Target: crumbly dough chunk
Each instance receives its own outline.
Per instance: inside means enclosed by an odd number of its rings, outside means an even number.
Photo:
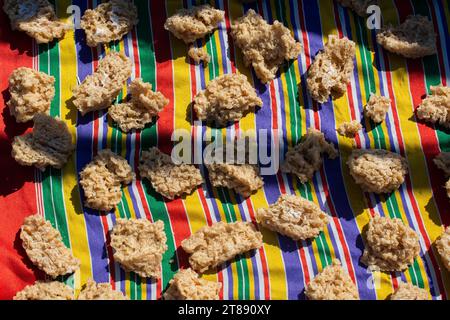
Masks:
[[[208,65],[211,59],[210,55],[205,51],[201,48],[197,48],[193,46],[191,46],[188,51],[188,56],[192,59],[193,59],[196,64],[200,64],[202,61],[205,66]]]
[[[206,89],[198,93],[194,100],[194,109],[199,119],[208,122],[214,122],[220,126],[224,126],[231,121],[238,121],[257,106],[260,107],[264,104],[258,96],[255,90],[248,81],[245,75],[239,74],[225,74],[213,80],[207,85]]]
[[[236,256],[247,252],[251,250],[260,248],[262,245],[262,234],[256,229],[252,223],[240,222],[231,223],[219,222],[209,226],[205,226],[188,238],[182,241],[181,245],[185,252],[190,253],[189,262],[192,268],[197,272],[202,273],[232,259]]]
[[[436,242],[436,247],[441,257],[441,259],[444,265],[449,272],[450,270],[450,227],[447,227],[445,231]]]
[[[26,218],[21,228],[20,237],[22,241],[22,245],[33,264],[50,276],[54,278],[74,272],[79,269],[80,261],[72,255],[71,250],[66,247],[62,241],[60,233],[52,227],[51,223],[39,215],[33,215]]]
[[[367,104],[364,109],[364,112],[366,116],[370,118],[376,123],[380,123],[384,121],[391,104],[391,99],[385,97],[372,94]]]
[[[436,166],[441,170],[442,170],[447,177],[450,177],[450,152],[443,152],[436,156],[433,160]]]
[[[224,19],[225,15],[224,11],[215,9],[208,5],[202,5],[200,6],[196,6],[189,9],[181,9],[175,14],[167,19],[164,25],[164,28],[172,33],[177,38],[183,41],[187,44],[192,43],[198,39],[200,39],[213,32]]]
[[[180,270],[169,283],[169,287],[163,296],[165,300],[219,300],[219,294],[222,284],[220,283],[214,282],[199,278],[199,276],[196,272],[189,268],[189,269]]]
[[[447,193],[447,195],[450,199],[450,179],[449,179],[446,184],[445,186]]]
[[[133,181],[135,175],[131,167],[124,158],[114,153],[111,150],[107,149],[99,152],[92,162],[87,165],[80,174],[80,184],[83,189],[85,197],[85,206],[94,209],[102,211],[110,211],[120,202],[122,195],[121,186],[129,184]]]
[[[430,300],[430,296],[428,292],[424,289],[413,285],[409,283],[400,282],[398,287],[392,295],[391,294],[390,300]]]
[[[45,114],[39,113],[34,118],[34,124],[33,131],[22,136],[15,137],[12,146],[12,157],[20,164],[26,166],[34,166],[42,170],[49,166],[60,169],[65,165],[75,148],[72,142],[72,137],[66,123],[63,121]]]
[[[65,33],[70,27],[70,26],[62,22],[57,18],[53,6],[46,0],[5,0],[4,2],[3,9],[10,19],[12,29],[24,32],[29,36],[35,39],[37,43],[48,43],[56,39],[63,38]]]
[[[356,54],[355,47],[355,43],[347,38],[340,39],[334,35],[330,35],[328,42],[325,46],[323,51],[316,56],[315,60],[308,70],[307,85],[309,91],[313,99],[320,103],[324,103],[328,101],[330,95],[335,99],[341,97],[346,92],[347,86],[354,68],[354,64],[353,60]]]
[[[335,259],[332,264],[323,269],[321,273],[314,278],[307,286],[305,290],[305,294],[309,300],[359,300],[359,295],[356,286],[348,274],[343,268],[339,260]]]
[[[354,149],[347,162],[351,174],[357,184],[366,192],[371,192],[379,194],[390,193],[398,189],[405,180],[405,176],[408,172],[408,164],[405,158],[395,153],[384,150],[368,150]]]
[[[236,44],[242,51],[245,65],[253,67],[257,76],[263,83],[267,83],[274,79],[279,68],[285,61],[296,59],[302,50],[302,45],[294,39],[290,30],[281,23],[275,20],[272,25],[268,24],[258,13],[251,9],[243,17],[239,18],[232,27],[232,36]]]
[[[9,90],[11,98],[7,103],[11,115],[15,117],[17,122],[26,122],[32,120],[37,113],[49,113],[51,102],[55,95],[55,87],[54,89],[55,78],[44,73],[25,67],[20,67],[12,72],[9,78]]]
[[[40,281],[36,281],[35,284],[27,286],[22,290],[16,293],[12,300],[72,300],[74,294],[72,288],[68,286],[63,283],[56,281],[46,282]]]
[[[320,209],[320,207],[313,202],[294,195],[282,195],[275,204],[272,205],[267,209],[262,208],[257,211],[256,218],[259,224],[273,231],[278,232],[295,240],[304,240],[317,237],[322,230],[324,229],[328,222],[328,215]]]
[[[167,239],[164,230],[164,223],[160,220],[153,223],[145,219],[136,219],[132,220],[118,219],[116,224],[113,229],[111,236],[111,245],[114,250],[114,258],[127,272],[132,271],[143,277],[151,277],[156,279],[161,277],[161,264],[163,255],[167,249],[166,243]]]
[[[114,40],[121,40],[125,35],[131,31],[134,26],[138,24],[138,18],[137,9],[135,5],[127,0],[111,0],[97,6],[94,10],[90,9],[86,10],[81,20],[81,27],[85,30],[88,46],[95,47],[99,45],[99,44],[108,43]]]
[[[131,60],[122,53],[116,52],[111,52],[101,60],[95,73],[86,77],[84,81],[73,90],[74,98],[73,103],[83,115],[89,112],[106,108],[110,106],[112,102],[118,95],[122,89],[124,84],[131,75],[132,69],[132,65]]]
[[[96,283],[93,279],[88,279],[88,280],[85,286],[81,291],[78,297],[78,300],[129,300],[123,293],[119,291],[113,290],[109,283]]]
[[[193,165],[183,164],[178,165],[174,163],[169,155],[163,153],[155,147],[154,147],[147,151],[142,152],[140,162],[139,168],[141,176],[150,180],[155,191],[167,198],[172,200],[185,194],[191,194],[203,181],[200,170]]]
[[[408,226],[404,224],[401,220],[396,218],[392,219],[385,217],[375,216],[369,222],[367,231],[364,236],[365,240],[365,249],[360,261],[372,270],[377,270],[390,272],[403,271],[408,268],[419,254],[420,250],[419,242],[419,238],[415,231]]]
[[[341,135],[350,138],[354,138],[357,134],[362,128],[362,126],[360,122],[356,120],[352,120],[354,121],[344,123],[340,126],[338,127],[337,132]]]
[[[250,197],[252,193],[262,188],[264,184],[263,180],[259,174],[259,169],[257,165],[243,164],[214,163],[206,165],[209,173],[209,176],[212,186],[217,187],[222,187],[234,190],[237,193],[246,198]]]
[[[376,5],[380,2],[377,0],[338,0],[338,1],[342,6],[347,7],[356,12],[359,16],[364,17],[368,16],[367,12],[367,8],[372,5]]]
[[[450,87],[438,86],[431,86],[430,88],[431,92],[417,109],[417,116],[418,118],[427,122],[437,124],[442,126],[446,128],[450,128]]]
[[[405,57],[413,59],[435,54],[437,50],[436,43],[436,36],[433,24],[427,17],[418,15],[414,16],[409,16],[405,21],[405,22],[396,27],[390,26],[377,35],[377,42],[387,50],[391,52]]]
[[[145,83],[140,79],[134,79],[129,87],[129,91],[132,97],[129,102],[113,105],[109,108],[109,114],[114,121],[118,124],[122,131],[127,132],[133,129],[143,129],[147,123],[151,123],[158,114],[170,101],[160,92],[156,92],[152,91],[152,85],[149,83]]]
[[[312,180],[314,173],[319,170],[323,162],[322,155],[326,153],[330,159],[336,158],[338,154],[333,144],[326,141],[323,133],[313,128],[309,128],[306,134],[303,138],[301,142],[287,152],[284,163],[281,166],[282,172],[295,174],[302,183]]]

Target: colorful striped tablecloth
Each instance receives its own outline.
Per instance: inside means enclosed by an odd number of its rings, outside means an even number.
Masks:
[[[86,45],[83,30],[70,31],[59,43],[38,46],[24,34],[11,32],[6,14],[0,12],[0,104],[3,110],[0,125],[0,299],[10,299],[20,288],[46,276],[32,268],[21,247],[18,231],[25,216],[35,213],[43,215],[61,232],[64,242],[81,261],[81,269],[72,276],[62,279],[77,290],[91,277],[98,282],[109,282],[132,299],[158,299],[178,268],[187,266],[187,255],[179,248],[181,241],[204,226],[217,221],[254,220],[255,210],[275,202],[282,192],[300,195],[319,204],[332,218],[325,230],[313,241],[296,242],[262,228],[264,246],[254,254],[240,257],[205,278],[223,283],[221,299],[304,299],[304,286],[335,258],[340,259],[356,284],[362,299],[385,299],[402,280],[429,289],[434,299],[446,299],[450,293],[450,275],[443,267],[433,243],[450,221],[449,201],[444,192],[445,179],[431,161],[440,151],[450,151],[450,133],[417,122],[413,112],[432,85],[447,84],[450,76],[449,37],[450,2],[445,0],[383,0],[381,9],[385,23],[397,24],[411,14],[421,14],[432,20],[438,37],[438,54],[420,60],[407,60],[384,51],[375,43],[375,31],[366,28],[366,21],[331,0],[289,0],[259,1],[244,5],[236,0],[211,0],[211,5],[226,11],[226,22],[207,40],[198,42],[213,58],[207,68],[186,63],[186,46],[163,29],[164,20],[178,9],[204,2],[191,0],[136,0],[140,24],[121,41],[102,49],[91,49]],[[339,148],[340,158],[326,161],[311,183],[302,184],[289,175],[265,176],[265,187],[246,201],[225,189],[213,189],[208,182],[186,199],[165,201],[153,191],[148,182],[139,179],[123,190],[123,198],[114,213],[102,214],[84,207],[78,183],[78,173],[102,148],[110,148],[125,157],[136,170],[140,152],[156,145],[166,152],[172,149],[171,134],[176,129],[185,129],[191,133],[196,147],[201,148],[203,135],[234,137],[240,130],[269,129],[272,141],[279,141],[282,156],[288,147],[297,143],[308,127],[318,128]],[[9,74],[19,66],[32,67],[56,77],[56,96],[51,107],[51,115],[61,117],[69,126],[76,140],[77,151],[63,170],[40,171],[18,165],[10,156],[12,138],[29,130],[32,124],[16,124],[5,106]],[[157,123],[140,132],[124,134],[113,125],[105,112],[94,112],[82,117],[70,104],[73,88],[95,69],[105,51],[124,51],[133,61],[133,78],[141,77],[170,99],[170,104],[161,114]],[[251,7],[268,21],[279,20],[291,29],[304,47],[304,52],[292,63],[283,67],[278,77],[267,86],[262,85],[245,65],[230,36],[230,23]],[[222,130],[210,128],[194,122],[188,111],[193,97],[210,81],[220,75],[239,71],[252,79],[265,105],[255,114],[250,114],[238,124]],[[118,217],[163,220],[168,238],[168,250],[163,259],[161,280],[155,282],[123,271],[113,259],[108,234]],[[359,261],[364,246],[360,233],[373,214],[400,218],[420,235],[420,257],[403,273],[369,272]],[[357,43],[356,65],[346,96],[319,106],[311,101],[305,87],[305,73],[315,55],[323,46],[329,34],[349,37]],[[399,190],[388,196],[365,195],[349,176],[346,160],[354,143],[359,147],[389,149],[408,158],[410,172]],[[378,127],[364,118],[364,128],[354,141],[337,135],[335,129],[339,123],[362,118],[362,109],[372,92],[390,97],[393,102],[386,121]],[[72,4],[80,6],[82,11],[96,6],[97,1],[79,1],[54,0],[59,16],[64,17],[67,7]]]

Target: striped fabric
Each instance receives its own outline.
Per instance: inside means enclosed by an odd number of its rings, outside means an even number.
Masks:
[[[0,38],[2,107],[7,97],[7,77],[17,66],[28,66],[55,76],[57,94],[51,106],[51,114],[66,121],[76,139],[76,154],[63,170],[49,169],[44,172],[18,166],[9,155],[12,138],[29,130],[29,126],[17,125],[6,109],[0,119],[1,172],[0,204],[0,299],[10,299],[20,288],[46,276],[32,269],[21,248],[17,233],[25,216],[36,212],[44,216],[61,232],[64,242],[81,261],[81,269],[72,276],[62,279],[77,290],[92,276],[96,282],[107,282],[133,299],[158,299],[178,268],[188,266],[187,256],[179,247],[182,240],[205,225],[220,221],[254,221],[255,210],[273,203],[283,193],[300,195],[319,204],[332,218],[325,230],[314,241],[296,242],[262,228],[264,246],[254,254],[239,257],[205,278],[224,283],[220,296],[224,299],[304,299],[304,286],[335,258],[340,259],[357,286],[362,299],[385,299],[402,280],[429,290],[434,299],[446,299],[450,292],[450,275],[443,267],[433,243],[450,221],[449,203],[443,188],[446,181],[431,161],[440,151],[450,151],[450,134],[417,122],[413,114],[431,85],[448,84],[450,73],[450,2],[445,0],[382,0],[383,22],[397,24],[411,14],[425,15],[431,19],[438,35],[438,54],[421,60],[407,60],[383,51],[375,42],[375,32],[367,29],[365,20],[330,0],[263,0],[243,5],[237,0],[211,0],[211,5],[226,11],[226,20],[210,38],[197,42],[213,57],[207,68],[186,63],[186,46],[163,29],[164,20],[179,8],[204,3],[200,0],[136,0],[140,24],[121,41],[102,49],[87,48],[82,30],[70,31],[59,43],[37,46],[23,34],[11,32],[5,14],[0,15]],[[289,146],[295,145],[310,126],[319,129],[339,148],[340,158],[326,161],[311,183],[302,184],[290,175],[265,176],[265,187],[246,201],[228,190],[212,188],[208,182],[185,199],[165,201],[155,193],[148,182],[138,179],[123,191],[122,199],[115,212],[104,215],[83,206],[78,173],[101,149],[108,148],[124,156],[136,170],[140,152],[156,145],[167,153],[172,149],[171,136],[174,129],[185,129],[192,134],[194,148],[201,151],[203,136],[233,138],[243,130],[266,129],[270,132],[272,150],[278,145],[282,157]],[[125,134],[119,131],[103,111],[80,116],[71,103],[72,89],[96,68],[98,61],[107,51],[122,51],[134,61],[132,78],[141,77],[171,100],[170,105],[161,113],[157,124],[139,132]],[[265,87],[245,65],[230,36],[230,23],[252,7],[268,21],[279,20],[293,31],[296,39],[304,45],[304,52],[292,63],[283,67],[275,80]],[[123,271],[113,258],[108,235],[117,218],[144,218],[165,223],[169,249],[162,260],[163,278],[155,282]],[[256,113],[248,115],[240,123],[225,129],[212,129],[194,121],[189,110],[194,96],[217,76],[238,71],[251,78],[265,106]],[[359,261],[364,245],[359,233],[374,214],[400,218],[420,235],[421,256],[403,273],[370,273]],[[348,37],[357,43],[356,66],[345,96],[320,106],[311,101],[306,89],[305,74],[314,57],[326,42],[330,33]],[[350,176],[345,162],[353,145],[363,148],[380,148],[398,152],[409,160],[410,172],[401,188],[388,197],[363,193]],[[386,121],[378,126],[365,118],[364,127],[354,141],[337,135],[335,129],[341,123],[362,118],[362,109],[372,92],[390,97],[393,102]],[[82,11],[97,6],[96,0],[54,0],[59,15],[67,18],[66,9],[72,4],[80,6]],[[125,86],[120,98],[127,95]]]

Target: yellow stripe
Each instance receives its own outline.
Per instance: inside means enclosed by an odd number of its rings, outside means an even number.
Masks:
[[[78,191],[76,161],[76,155],[74,155],[62,170],[63,192],[69,232],[73,254],[80,259],[81,265],[80,270],[75,273],[74,280],[75,289],[77,293],[92,275],[91,261],[89,253],[89,247],[87,237],[85,220],[83,215],[83,211],[78,200],[80,197]],[[75,126],[76,120],[76,114],[69,109],[66,102],[73,97],[72,91],[77,85],[77,57],[73,31],[68,31],[64,38],[59,42],[60,50],[61,105],[61,119],[65,121],[68,126],[72,136],[76,137],[76,130]],[[61,13],[68,21],[65,10],[71,3],[71,1],[64,0],[57,2],[57,12]]]

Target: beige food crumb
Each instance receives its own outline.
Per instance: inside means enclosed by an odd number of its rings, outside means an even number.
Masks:
[[[354,149],[347,162],[351,174],[357,184],[366,192],[371,192],[379,194],[390,193],[398,189],[405,180],[405,176],[408,172],[408,164],[405,158],[395,153],[384,150],[368,150]]]
[[[377,270],[390,272],[403,271],[408,268],[419,254],[420,250],[419,243],[419,238],[415,231],[403,223],[402,220],[396,218],[392,219],[385,217],[375,216],[369,222],[367,231],[364,236],[365,242],[365,249],[360,261],[372,270]]]
[[[122,219],[118,219],[112,231],[111,238],[111,245],[114,250],[114,259],[121,264],[125,271],[130,272],[132,271],[143,277],[151,277],[157,279],[161,277],[161,264],[163,255],[167,249],[166,243],[167,239],[164,230],[164,223],[160,220],[153,223],[145,219],[136,219],[130,220]]]
[[[83,189],[85,197],[85,206],[94,209],[102,211],[110,211],[119,203],[122,197],[121,186],[129,184],[133,181],[135,175],[131,167],[124,158],[114,153],[110,149],[100,151],[93,161],[84,168],[80,174],[80,184]]]
[[[68,286],[63,283],[56,281],[46,282],[40,281],[36,281],[35,284],[27,286],[22,290],[16,293],[12,300],[72,300],[74,295],[72,288]]]
[[[347,7],[356,12],[359,16],[364,17],[368,16],[367,11],[368,7],[372,5],[376,5],[380,2],[377,0],[338,0],[338,1],[342,6]]]
[[[281,168],[282,172],[295,174],[302,183],[312,180],[314,173],[320,169],[323,162],[322,155],[326,153],[330,159],[336,158],[338,154],[333,144],[326,141],[323,133],[313,128],[309,128],[305,136],[303,137],[301,142],[287,152],[284,163],[282,163]]]
[[[436,36],[432,22],[426,17],[418,15],[414,16],[409,16],[405,21],[405,22],[396,27],[389,26],[377,35],[377,42],[387,50],[393,53],[409,58],[413,58],[413,59],[435,54],[437,50],[436,43]]]
[[[308,71],[307,84],[308,89],[313,99],[320,103],[324,103],[328,101],[330,94],[334,100],[340,97],[346,92],[347,86],[354,68],[354,64],[353,60],[356,54],[355,47],[355,43],[347,38],[338,39],[338,36],[330,35],[328,42],[325,46],[323,51],[318,54]]]
[[[111,0],[97,6],[94,10],[90,9],[86,10],[81,20],[81,28],[85,30],[88,47],[97,47],[99,44],[108,43],[114,40],[120,40],[128,33],[129,33],[138,22],[138,18],[137,9],[135,5],[127,0]]]
[[[408,283],[400,282],[398,287],[392,295],[391,294],[390,300],[430,300],[430,298],[429,294],[426,290]]]
[[[240,222],[231,223],[219,222],[210,226],[206,226],[202,228],[188,238],[182,241],[181,245],[185,252],[190,253],[189,262],[191,267],[197,272],[202,273],[210,269],[218,266],[232,259],[236,256],[247,252],[251,250],[260,248],[262,245],[262,234],[256,229],[252,223]]]
[[[271,25],[266,22],[260,15],[250,8],[245,15],[237,20],[233,25],[231,33],[236,45],[242,50],[245,65],[253,67],[257,76],[263,83],[267,83],[274,79],[279,68],[285,61],[296,59],[302,50],[302,45],[294,39],[290,30],[277,20]]]
[[[341,135],[350,138],[354,138],[362,128],[362,126],[360,122],[356,120],[354,120],[350,122],[346,122],[342,124],[338,127],[337,132]]]
[[[211,59],[210,55],[205,51],[201,48],[197,48],[193,46],[191,46],[188,51],[188,56],[192,59],[193,59],[196,64],[198,64],[202,61],[205,66],[208,65]]]
[[[22,136],[15,137],[12,146],[12,157],[20,164],[24,166],[34,166],[42,170],[49,166],[60,169],[66,164],[75,147],[72,142],[72,137],[66,123],[58,118],[53,118],[49,115],[40,113],[34,117],[34,122],[33,131]]]
[[[187,44],[192,43],[198,39],[200,39],[213,32],[224,19],[225,15],[224,11],[215,9],[208,5],[203,5],[199,6],[195,6],[189,9],[181,9],[177,11],[177,13],[168,18],[164,24],[164,28],[172,33],[177,38],[183,41]]]
[[[220,283],[214,282],[199,278],[198,274],[189,268],[189,269],[180,270],[169,283],[169,287],[163,296],[165,300],[219,300],[219,294],[222,284]]]
[[[74,99],[73,103],[83,115],[89,112],[106,108],[110,106],[112,102],[118,95],[122,89],[124,84],[131,75],[132,69],[132,61],[122,53],[116,52],[109,52],[99,63],[99,65],[95,73],[86,77],[84,81],[73,90]]]
[[[441,259],[441,260],[448,271],[450,271],[450,227],[447,227],[445,231],[439,238],[436,242],[436,247],[440,255]]]
[[[48,43],[56,39],[63,38],[65,33],[70,27],[70,26],[62,22],[57,18],[53,6],[46,0],[5,0],[4,2],[3,9],[10,19],[12,29],[24,32],[29,36],[35,39],[38,44],[43,43]]]
[[[25,67],[21,67],[14,70],[9,78],[9,90],[11,98],[7,103],[11,115],[15,117],[17,122],[26,122],[32,120],[37,113],[49,113],[51,102],[55,95],[55,87],[54,89],[55,78],[44,73]]]
[[[372,94],[367,104],[364,109],[364,112],[366,116],[370,118],[376,123],[380,123],[384,121],[391,104],[391,100],[389,98]]]
[[[128,297],[124,296],[122,292],[113,290],[109,283],[96,283],[93,279],[89,278],[85,286],[81,291],[78,297],[78,300],[128,300]]]
[[[209,179],[213,187],[222,187],[230,189],[241,195],[242,197],[247,198],[251,196],[251,194],[262,188],[264,184],[263,180],[259,174],[259,169],[257,165],[243,164],[214,163],[206,165],[209,173]]]
[[[433,160],[435,164],[440,170],[442,170],[447,177],[450,176],[450,152],[442,152],[437,156]]]
[[[357,288],[348,274],[343,268],[339,260],[335,259],[332,264],[323,269],[321,273],[314,278],[307,286],[305,290],[305,294],[309,300],[359,300],[359,296]]]
[[[447,195],[450,199],[450,179],[449,179],[446,184],[445,187],[447,191]]]
[[[109,114],[113,120],[118,124],[122,131],[127,132],[133,129],[143,129],[145,125],[152,122],[154,118],[158,115],[169,102],[169,100],[160,92],[156,92],[152,91],[152,85],[149,83],[145,83],[140,79],[136,79],[131,82],[128,90],[131,94],[132,98],[129,102],[113,105],[109,109]]]
[[[327,224],[328,220],[327,214],[320,209],[320,207],[313,202],[294,195],[282,195],[275,204],[266,209],[262,208],[256,211],[256,219],[258,223],[267,228],[298,241],[317,237]]]
[[[147,151],[142,152],[139,167],[140,175],[145,178],[149,179],[155,191],[167,198],[172,200],[185,194],[191,194],[203,181],[200,170],[193,165],[183,164],[178,165],[174,163],[169,155],[163,153],[155,147],[154,147]]]
[[[431,86],[430,88],[431,92],[417,109],[417,116],[418,118],[427,122],[437,124],[450,129],[450,87],[438,86]]]
[[[194,100],[194,109],[197,115],[198,119],[209,122],[214,122],[220,126],[224,126],[229,122],[234,122],[239,120],[256,107],[260,107],[264,104],[258,96],[255,90],[248,81],[245,75],[239,74],[227,74],[219,77],[208,83],[205,90],[198,93]]]
[[[50,276],[54,278],[60,276],[72,273],[79,269],[80,261],[72,255],[71,250],[66,247],[62,241],[62,237],[58,231],[52,227],[51,223],[39,215],[33,215],[26,218],[21,228],[20,237],[22,241],[22,245],[33,264]]]

